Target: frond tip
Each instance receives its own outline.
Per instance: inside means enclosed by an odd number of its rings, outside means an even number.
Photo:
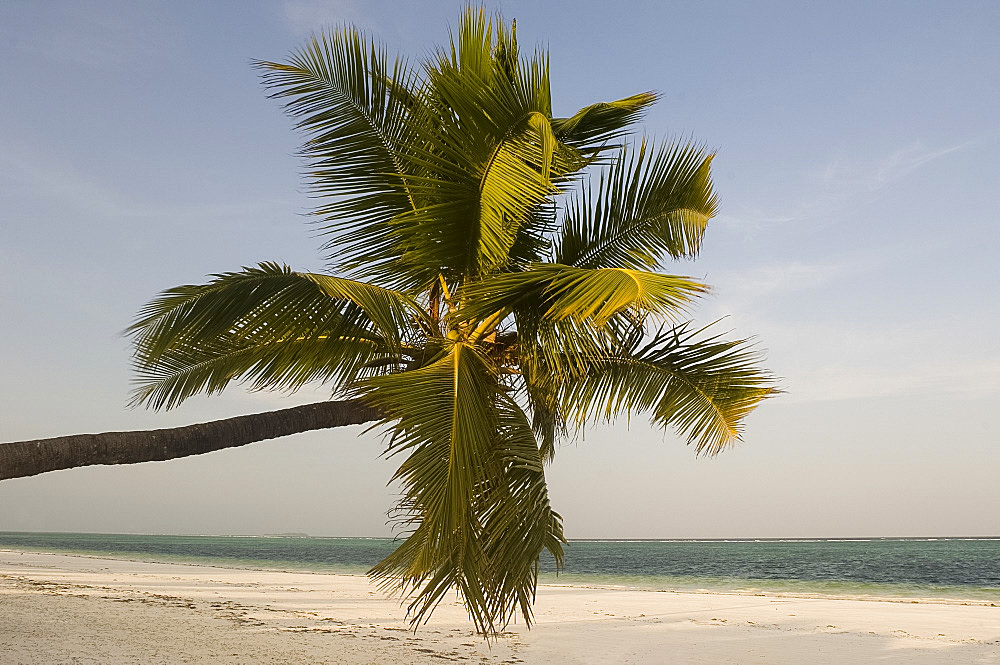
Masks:
[[[715,455],[741,438],[743,420],[762,401],[779,393],[773,377],[760,367],[760,354],[749,340],[728,341],[717,335],[702,338],[705,329],[693,330],[689,323],[659,332],[646,342],[640,340],[613,353],[591,358],[587,374],[565,384],[561,397],[561,406],[579,425],[596,418],[609,420],[622,413],[650,412],[654,423],[662,427],[671,426],[694,445],[698,454]]]

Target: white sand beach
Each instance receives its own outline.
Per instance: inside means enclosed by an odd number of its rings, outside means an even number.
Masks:
[[[541,585],[535,607],[537,623],[529,632],[517,624],[490,645],[474,634],[460,604],[443,603],[429,623],[413,633],[397,600],[387,599],[362,576],[238,569],[0,550],[0,661],[3,665],[212,663],[388,665],[408,663],[628,663],[781,664],[908,663],[1000,664],[1000,608],[987,603],[905,602],[756,595],[663,592]]]

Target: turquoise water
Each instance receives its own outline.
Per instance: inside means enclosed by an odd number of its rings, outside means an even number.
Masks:
[[[655,590],[694,590],[815,594],[842,596],[927,597],[1000,603],[1000,538],[943,538],[939,539],[835,539],[695,541],[571,541],[566,547],[566,567],[557,577],[551,559],[542,558],[542,583],[621,586]],[[160,561],[188,562],[235,567],[307,570],[321,572],[362,573],[394,549],[398,542],[388,539],[288,537],[198,536],[0,532],[0,547]]]

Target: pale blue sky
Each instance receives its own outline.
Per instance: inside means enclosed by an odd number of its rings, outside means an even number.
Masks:
[[[671,433],[654,432],[639,419],[595,431],[559,452],[548,477],[570,537],[722,537],[1000,534],[1000,437],[993,412],[1000,397],[1000,269],[996,260],[1000,198],[1000,8],[996,2],[716,3],[504,2],[490,5],[517,19],[522,47],[542,42],[551,52],[555,112],[652,89],[664,97],[643,125],[655,137],[690,136],[720,150],[713,169],[722,204],[699,261],[676,267],[716,286],[697,314],[705,322],[723,315],[735,334],[758,336],[787,394],[763,406],[748,422],[744,445],[713,460],[698,459]],[[42,2],[6,0],[0,11],[0,441],[82,432],[165,427],[316,400],[322,392],[286,397],[233,390],[162,414],[128,409],[129,350],[120,333],[141,305],[160,290],[266,259],[304,269],[322,268],[318,245],[303,216],[311,204],[299,181],[298,138],[276,102],[266,99],[249,59],[281,59],[315,29],[350,20],[416,59],[445,40],[460,2]],[[0,529],[220,533],[298,531],[330,535],[382,535],[393,492],[384,486],[394,466],[379,459],[380,439],[357,429],[321,432],[168,463],[71,470],[0,483]]]

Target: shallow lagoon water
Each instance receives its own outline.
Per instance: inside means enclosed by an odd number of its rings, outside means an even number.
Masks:
[[[565,569],[557,574],[550,556],[543,556],[540,577],[542,583],[608,586],[664,591],[703,590],[722,593],[779,593],[847,597],[930,598],[1000,603],[1000,538],[884,539],[650,540],[574,540],[567,543]],[[273,536],[205,536],[0,532],[0,548],[24,549],[145,560],[196,563],[228,567],[318,571],[361,574],[394,549],[399,541],[375,538],[328,538]]]

